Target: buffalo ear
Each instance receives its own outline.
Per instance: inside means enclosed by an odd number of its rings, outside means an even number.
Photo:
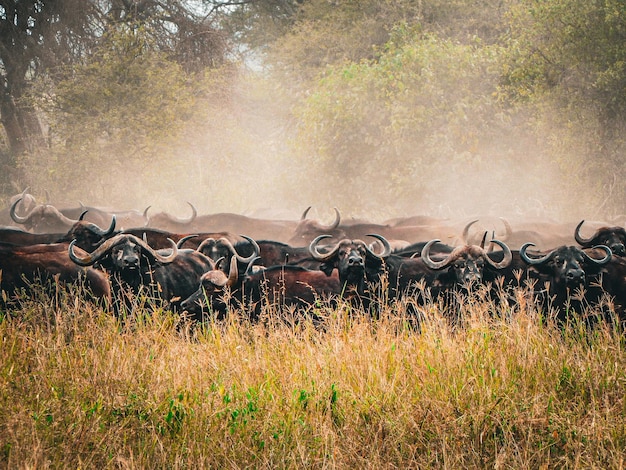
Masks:
[[[325,276],[329,276],[330,277],[334,268],[334,265],[330,263],[326,263],[326,262],[320,265],[319,269],[327,275]]]

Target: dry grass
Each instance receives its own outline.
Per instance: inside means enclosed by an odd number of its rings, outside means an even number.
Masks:
[[[233,312],[228,321],[189,328],[172,315],[156,309],[122,325],[108,313],[72,295],[49,304],[41,299],[26,303],[0,321],[0,467],[7,468],[600,468],[624,469],[626,452],[626,360],[623,337],[616,327],[600,326],[587,333],[580,323],[563,328],[542,324],[532,303],[509,307],[474,298],[463,303],[464,328],[451,329],[435,304],[421,310],[425,318],[418,333],[403,317],[406,305],[386,307],[375,321],[346,305],[333,309],[321,304],[316,313],[327,317],[322,329],[305,320],[297,323],[276,320],[277,310],[269,309],[262,324],[250,325]]]

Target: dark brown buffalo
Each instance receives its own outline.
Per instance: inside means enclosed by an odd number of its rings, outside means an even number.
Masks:
[[[595,289],[591,293],[590,288],[596,285],[601,287],[601,278],[607,264],[612,258],[611,249],[601,244],[590,249],[582,249],[576,246],[563,246],[531,256],[526,251],[534,244],[526,243],[520,249],[519,254],[521,258],[528,266],[526,274],[528,278],[535,281],[535,293],[544,299],[544,308],[548,311],[551,307],[557,310],[556,320],[563,321],[573,312],[582,313],[586,307],[598,301],[600,291]],[[603,257],[597,259],[598,254]]]
[[[181,307],[185,310],[191,311],[194,305],[198,306],[202,306],[206,305],[206,300],[223,293],[225,288],[230,287],[234,287],[239,279],[237,264],[237,259],[232,256],[228,274],[218,268],[216,263],[211,260],[211,268],[201,275],[199,286],[197,290],[181,302]]]
[[[71,261],[68,255],[68,243],[56,243],[54,244],[42,244],[26,246],[16,246],[4,244],[0,244],[0,264],[1,276],[0,285],[2,290],[11,298],[19,297],[21,289],[25,289],[26,295],[30,295],[37,286],[43,285],[49,293],[54,293],[57,286],[64,284],[84,284],[95,298],[107,301],[111,301],[111,292],[109,282],[105,273],[97,269],[80,267]],[[77,253],[85,254],[81,249],[77,248]]]
[[[105,239],[115,234],[116,220],[114,216],[111,221],[108,229],[102,229],[95,224],[80,219],[74,223],[68,232],[64,233],[33,233],[8,227],[6,228],[0,228],[0,243],[5,243],[20,246],[24,246],[40,244],[61,243],[68,243],[73,240],[77,240],[76,245],[81,248],[87,250],[92,250]]]
[[[73,243],[70,247],[70,258],[80,265],[92,265],[97,264],[110,272],[115,282],[114,286],[115,292],[125,298],[128,290],[135,294],[146,291],[149,296],[166,301],[173,310],[179,310],[180,302],[186,299],[198,290],[203,275],[216,269],[216,262],[199,251],[188,249],[178,249],[175,242],[170,239],[170,250],[155,250],[143,240],[132,235],[123,233],[104,242],[94,252],[82,257],[76,256],[72,251]],[[229,277],[239,275],[231,270]]]
[[[626,255],[626,231],[623,227],[615,226],[606,226],[598,228],[593,235],[586,238],[581,235],[580,230],[585,220],[582,220],[576,227],[574,235],[576,242],[580,244],[582,248],[590,248],[599,245],[604,245],[609,247],[614,255],[622,257]]]
[[[226,281],[224,273],[216,270],[209,272],[203,277],[200,289],[181,304],[194,318],[198,319],[209,312],[206,304],[210,304],[210,310],[218,317],[222,317],[229,308],[243,309],[252,321],[257,321],[262,313],[284,315],[284,307],[310,311],[317,301],[328,299],[341,294],[340,283],[336,273],[329,276],[320,271],[309,270],[298,266],[274,266],[266,269],[261,269],[251,274],[247,273],[241,283]],[[232,290],[228,296],[222,296],[226,285]],[[231,272],[235,270],[233,265]]]
[[[368,283],[378,283],[383,270],[383,260],[391,254],[391,247],[385,238],[377,234],[369,234],[368,236],[375,238],[383,244],[383,252],[379,254],[374,253],[361,239],[342,239],[325,253],[319,252],[318,245],[321,240],[332,237],[328,235],[321,235],[315,238],[309,245],[309,251],[313,259],[322,263],[320,268],[327,276],[331,275],[335,268],[338,272],[339,278],[344,294],[348,297],[364,297],[368,288]]]
[[[260,252],[259,254],[260,258],[259,264],[266,267],[285,265],[296,265],[302,262],[312,260],[308,247],[294,247],[288,244],[276,241],[264,240],[259,240],[258,244]],[[315,266],[319,266],[319,262],[315,262]]]
[[[597,299],[600,299],[602,295],[606,293],[609,297],[614,312],[617,316],[617,320],[622,323],[622,330],[626,325],[626,258],[619,256],[613,256],[610,261],[603,266],[601,277],[601,287],[597,285],[593,286],[594,291],[599,289],[602,291],[597,293]],[[613,319],[609,314],[607,320],[612,321]]]
[[[466,285],[482,283],[485,269],[498,271],[509,266],[512,260],[512,253],[506,244],[496,239],[491,240],[491,242],[500,246],[503,251],[503,258],[499,261],[495,261],[485,249],[483,245],[465,245],[457,247],[450,253],[439,260],[433,260],[430,255],[430,251],[432,246],[441,241],[435,239],[430,241],[424,246],[421,257],[425,265],[434,271],[449,270],[454,280],[454,285],[458,285],[462,286]]]
[[[90,266],[95,265],[110,273],[113,281],[114,292],[124,297],[127,291],[137,295],[144,286],[150,288],[149,295],[170,301],[169,294],[170,278],[164,269],[177,258],[178,252],[175,242],[171,241],[171,251],[166,253],[162,250],[155,250],[142,240],[132,235],[124,234],[118,234],[99,245],[94,251],[81,254],[75,251],[76,241],[71,242],[68,250],[70,259],[79,266]],[[198,275],[198,280],[202,273],[207,271],[208,261]]]
[[[17,214],[17,207],[22,199],[17,199],[12,205],[10,209],[10,215],[12,220],[16,223],[24,226],[29,231],[35,233],[66,233],[78,219],[71,219],[62,214],[56,207],[48,204],[39,204],[22,216]]]
[[[198,215],[197,211],[193,205],[189,203],[192,208],[192,215],[186,219],[177,218],[165,213],[161,213],[149,218],[148,227],[179,233],[214,233],[218,232],[235,233],[245,233],[252,238],[284,241],[293,233],[296,223],[291,221],[260,219],[232,213],[222,213]]]
[[[207,238],[198,246],[197,250],[216,262],[218,266],[224,269],[231,265],[231,259],[235,259],[239,275],[243,276],[247,270],[250,264],[258,258],[260,251],[259,247],[255,240],[242,234],[241,238],[245,238],[245,242],[239,242],[234,246],[228,238],[221,238],[217,239],[211,238]],[[241,254],[245,251],[245,255]]]

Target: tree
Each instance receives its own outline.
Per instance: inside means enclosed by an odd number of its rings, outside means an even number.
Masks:
[[[229,2],[205,2],[178,0],[163,2],[156,0],[1,0],[0,8],[0,117],[6,135],[7,149],[3,154],[4,160],[0,165],[6,169],[13,167],[16,156],[40,150],[47,142],[33,95],[33,84],[45,80],[52,84],[64,79],[69,65],[86,63],[107,37],[107,33],[124,24],[131,28],[142,28],[151,38],[156,49],[181,65],[188,71],[196,71],[208,66],[213,67],[223,64],[229,47],[217,24],[218,13],[229,6]]]
[[[626,173],[624,167],[626,120],[626,4],[620,0],[595,1],[573,0],[551,0],[545,1],[523,0],[511,10],[509,34],[507,38],[507,58],[503,65],[501,85],[502,98],[533,110],[538,137],[544,141],[552,159],[560,164],[572,187],[584,187],[588,205],[596,212],[623,213],[623,201],[626,196]]]
[[[19,1],[4,0],[0,4],[0,77],[1,81],[0,114],[11,152],[16,155],[32,149],[32,145],[41,144],[43,135],[35,110],[30,102],[23,99],[28,90],[30,80],[40,74],[43,69],[62,64],[67,62],[71,53],[82,48],[72,38],[86,36],[91,23],[91,19],[96,11],[91,3],[84,4],[78,0],[62,2]]]
[[[519,137],[510,125],[507,109],[495,101],[494,94],[499,81],[498,67],[501,51],[500,46],[465,45],[398,24],[377,59],[328,67],[318,84],[299,108],[299,143],[310,167],[334,188],[329,198],[342,201],[350,207],[368,206],[381,211],[392,202],[436,208],[444,194],[457,210],[471,210],[467,203],[516,197],[511,186],[494,177],[510,165]],[[368,187],[367,193],[357,191],[358,187]]]
[[[594,106],[601,114],[609,129],[615,119],[626,120],[626,5],[623,1],[611,0],[600,2],[592,2],[580,0],[553,0],[540,2],[525,0],[512,10],[510,35],[509,40],[511,45],[508,65],[505,74],[507,89],[516,98],[524,98],[533,95],[540,99],[549,94],[558,99],[563,106]]]

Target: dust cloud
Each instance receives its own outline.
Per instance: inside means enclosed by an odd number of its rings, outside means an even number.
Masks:
[[[191,215],[190,202],[201,213],[231,212],[260,218],[298,219],[307,207],[313,206],[308,216],[327,223],[334,219],[333,207],[339,208],[344,221],[364,219],[380,223],[398,217],[426,215],[453,221],[477,218],[505,218],[513,223],[519,220],[545,219],[568,221],[608,219],[616,215],[598,210],[596,201],[604,199],[602,194],[589,195],[576,181],[568,182],[563,172],[563,163],[553,161],[540,140],[526,132],[526,123],[504,123],[472,151],[445,153],[424,155],[421,148],[414,146],[397,162],[359,160],[358,154],[346,161],[325,160],[321,165],[315,149],[300,145],[298,131],[300,124],[292,112],[293,97],[286,96],[279,83],[271,87],[243,73],[226,101],[208,103],[201,120],[191,123],[166,159],[156,154],[154,160],[125,168],[108,165],[87,171],[91,179],[78,180],[72,190],[60,193],[52,188],[35,188],[33,193],[41,196],[44,189],[53,195],[52,202],[61,206],[82,204],[107,207],[114,210],[137,209],[142,211],[149,205],[151,215],[162,210],[181,218]],[[420,140],[411,135],[409,146]]]

